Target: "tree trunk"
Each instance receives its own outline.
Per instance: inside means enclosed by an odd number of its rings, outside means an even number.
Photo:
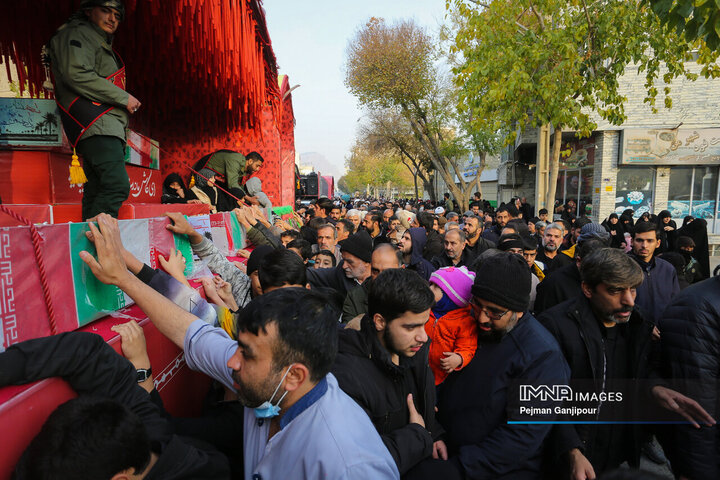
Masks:
[[[418,176],[417,169],[413,175],[414,184],[415,198],[419,198],[418,187]]]
[[[549,181],[546,199],[546,208],[554,215],[555,205],[555,199],[559,166],[559,162],[562,138],[562,129],[560,126],[556,126],[554,130],[554,141],[552,153],[550,160],[550,171],[548,183]]]

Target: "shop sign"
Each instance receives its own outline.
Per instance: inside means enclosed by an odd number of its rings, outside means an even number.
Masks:
[[[720,128],[696,129],[627,129],[622,131],[619,165],[683,165],[720,164]]]

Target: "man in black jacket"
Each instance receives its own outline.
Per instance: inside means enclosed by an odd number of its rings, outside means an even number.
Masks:
[[[171,434],[168,421],[146,391],[138,385],[138,374],[130,362],[119,355],[97,334],[73,332],[23,342],[12,346],[0,356],[0,386],[27,383],[50,377],[63,377],[81,397],[62,404],[50,417],[23,455],[17,468],[18,478],[110,478],[123,472],[129,478],[160,479],[203,479],[230,478],[228,463],[224,456],[210,447],[199,449],[186,439]],[[82,452],[72,450],[78,445]]]
[[[421,227],[425,229],[427,236],[427,241],[424,248],[423,257],[430,262],[434,257],[442,254],[443,248],[443,240],[438,231],[439,228],[437,218],[433,215],[427,212],[422,212],[417,216],[417,220]]]
[[[482,233],[484,225],[483,219],[476,215],[473,215],[466,217],[463,228],[466,238],[466,242],[465,251],[469,253],[470,258],[476,258],[485,251],[491,248],[495,248],[496,244],[482,237]]]
[[[656,325],[663,311],[673,297],[680,292],[679,284],[676,270],[670,263],[660,258],[656,258],[655,253],[660,244],[657,228],[655,224],[650,222],[638,221],[632,233],[632,256],[642,269],[644,276],[644,280],[637,290],[637,298],[636,302],[641,309],[644,315]]]
[[[368,302],[368,314],[363,317],[360,330],[346,329],[340,332],[338,356],[332,371],[342,389],[366,411],[396,462],[401,475],[425,458],[434,457],[447,458],[447,449],[440,437],[443,431],[435,419],[435,394],[434,377],[428,365],[429,343],[424,327],[435,299],[426,282],[415,273],[404,269],[388,269],[379,274],[370,287]]]
[[[454,229],[445,233],[443,237],[443,242],[444,250],[441,255],[435,256],[431,262],[435,269],[452,266],[458,267],[465,266],[469,267],[475,258],[470,251],[465,248],[466,244],[466,240],[465,233],[458,229]]]
[[[518,399],[515,387],[518,382],[539,383],[546,385],[567,385],[569,370],[556,341],[527,310],[531,288],[530,271],[524,259],[519,255],[502,252],[484,259],[478,269],[472,289],[471,312],[478,325],[478,348],[472,361],[460,371],[452,374],[443,382],[438,401],[438,418],[445,429],[450,459],[445,462],[428,459],[413,470],[411,479],[453,479],[534,480],[540,478],[541,457],[544,440],[551,427],[543,422],[538,423],[510,424],[509,411]],[[555,415],[551,415],[543,420],[552,421]]]
[[[537,286],[537,295],[534,307],[534,312],[538,315],[544,311],[557,305],[569,299],[582,295],[580,270],[582,259],[587,257],[593,252],[602,248],[608,247],[608,242],[597,238],[579,239],[576,249],[575,263],[568,265],[557,270],[550,275],[542,282]]]
[[[674,388],[695,399],[714,418],[720,413],[720,386],[717,375],[720,370],[720,277],[716,276],[687,288],[674,298],[663,313],[659,323],[662,334],[661,348],[662,372],[671,381]],[[710,428],[690,424],[684,425],[673,425],[661,441],[667,453],[676,476],[690,480],[720,478],[720,433],[717,426]]]
[[[622,401],[598,401],[597,411],[590,420],[616,422],[639,420],[640,409],[647,409],[651,399],[666,408],[674,403],[677,413],[705,419],[707,415],[696,402],[662,385],[662,381],[652,368],[651,360],[653,324],[634,310],[637,286],[643,281],[643,273],[634,261],[618,249],[602,248],[582,261],[581,272],[583,296],[569,300],[548,310],[538,318],[556,338],[570,367],[572,381],[591,381],[596,393],[623,392]],[[555,425],[550,440],[550,460],[555,467],[570,466],[564,473],[574,480],[594,479],[596,474],[616,468],[626,460],[633,467],[638,467],[643,434],[638,425],[620,423],[603,425],[571,424]],[[557,471],[551,478],[564,478]],[[573,417],[570,421],[587,419]]]

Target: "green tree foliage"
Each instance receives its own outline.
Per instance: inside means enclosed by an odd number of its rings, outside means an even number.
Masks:
[[[692,59],[691,46],[682,37],[662,23],[646,4],[638,1],[618,0],[495,0],[484,2],[473,0],[446,0],[454,24],[454,52],[459,60],[454,70],[459,91],[459,109],[472,118],[471,122],[477,130],[509,132],[505,142],[511,143],[518,131],[551,124],[555,135],[548,189],[545,194],[546,207],[554,201],[562,128],[574,130],[582,136],[589,136],[596,126],[592,114],[596,114],[613,124],[620,125],[626,120],[624,104],[627,99],[619,93],[620,79],[627,71],[644,72],[647,90],[646,100],[654,110],[658,91],[656,84],[661,75],[667,85],[676,77],[697,78],[686,70],[684,62]],[[669,109],[672,104],[669,86],[664,87],[664,104]]]
[[[348,172],[341,179],[341,189],[350,193],[358,192],[365,193],[369,187],[372,191],[396,187],[402,190],[407,189],[412,183],[412,178],[409,172],[399,160],[397,153],[388,147],[382,142],[378,143],[377,138],[371,137],[362,137],[356,141],[345,163]]]
[[[408,122],[394,109],[390,108],[382,109],[378,108],[370,111],[367,116],[358,133],[360,141],[372,145],[377,150],[381,150],[395,156],[408,170],[413,178],[415,197],[420,198],[422,192],[419,188],[419,182],[432,201],[436,199],[435,189],[429,173],[432,169],[432,163],[424,150],[416,138]]]
[[[720,0],[648,0],[653,10],[665,23],[675,29],[678,33],[682,32],[688,42],[703,41],[710,50],[717,51],[720,47]]]
[[[438,59],[434,39],[412,21],[403,21],[388,25],[381,19],[373,18],[358,30],[347,46],[346,86],[369,111],[394,111],[404,119],[434,170],[440,174],[455,198],[462,207],[467,209],[473,186],[464,180],[458,154],[467,144],[460,136],[462,131],[457,121],[457,105],[456,90],[436,65]],[[459,179],[459,186],[454,183],[454,176]]]

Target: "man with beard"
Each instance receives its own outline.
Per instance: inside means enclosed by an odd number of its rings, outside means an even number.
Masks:
[[[500,206],[497,210],[495,218],[496,224],[488,227],[483,231],[482,236],[493,243],[497,244],[503,228],[504,228],[511,219],[518,218],[519,213],[513,204],[509,203]]]
[[[609,235],[599,224],[587,224],[578,238],[574,262],[557,270],[538,286],[534,312],[538,315],[542,312],[569,299],[582,295],[580,271],[582,260],[598,249],[608,247]]]
[[[364,281],[360,287],[352,289],[347,295],[343,307],[343,314],[342,321],[345,323],[350,321],[359,315],[367,313],[368,299],[369,290],[373,280],[384,270],[392,268],[402,268],[402,254],[398,249],[390,244],[381,244],[372,252],[371,263],[371,274],[369,278]]]
[[[363,411],[340,389],[334,376],[329,373],[337,351],[337,312],[323,296],[302,288],[281,288],[254,299],[238,316],[238,341],[232,340],[222,328],[211,326],[179,307],[144,283],[129,271],[122,257],[122,245],[117,221],[103,214],[98,217],[99,229],[92,223],[89,227],[98,258],[85,251],[79,254],[99,281],[117,286],[133,299],[155,326],[177,346],[183,349],[188,366],[209,375],[237,394],[245,408],[243,429],[245,478],[299,478],[303,479],[400,478],[394,463]]]
[[[463,228],[466,238],[466,243],[465,250],[473,259],[489,248],[495,248],[495,243],[492,242],[482,237],[482,233],[484,225],[483,219],[476,215],[466,217]]]
[[[382,228],[383,218],[379,212],[380,211],[373,211],[365,215],[363,222],[365,229],[372,239],[372,249],[381,243],[389,243],[390,241],[386,235],[386,231]]]
[[[370,266],[372,247],[372,241],[366,231],[360,231],[344,240],[341,247],[342,260],[334,269],[312,269],[307,271],[307,279],[312,287],[325,287],[332,288],[344,297],[352,289],[358,287],[370,276]]]
[[[446,446],[440,438],[443,432],[435,418],[435,387],[434,378],[428,364],[429,343],[425,328],[434,299],[428,284],[415,273],[404,269],[388,269],[379,274],[370,287],[368,302],[368,314],[362,318],[360,330],[346,329],[340,332],[337,359],[332,369],[341,388],[363,408],[376,427],[402,475],[422,460],[432,456],[446,458]]]
[[[424,227],[414,227],[406,230],[403,235],[397,246],[403,257],[403,266],[407,269],[417,272],[423,279],[428,280],[433,272],[436,268],[428,261],[423,256],[423,251],[427,238]]]
[[[566,255],[559,254],[559,249],[562,243],[563,237],[563,227],[558,223],[550,223],[545,229],[542,243],[543,247],[536,259],[545,266],[544,272],[546,276],[553,271],[566,265],[572,264],[573,260]]]
[[[432,259],[432,264],[435,269],[451,266],[457,267],[470,265],[474,259],[471,253],[465,249],[466,243],[465,233],[457,228],[446,232],[443,240],[444,250],[442,254]]]
[[[660,258],[656,258],[654,254],[661,242],[655,223],[639,221],[632,232],[632,251],[630,255],[638,264],[641,268],[644,276],[644,280],[637,290],[637,304],[646,318],[656,325],[665,308],[675,295],[679,293],[680,289],[676,270],[670,263]]]
[[[552,337],[527,310],[530,291],[530,270],[521,255],[504,252],[486,257],[479,266],[472,289],[471,312],[478,324],[478,348],[472,361],[460,371],[448,377],[439,393],[438,417],[446,432],[449,461],[429,460],[417,466],[407,478],[420,479],[493,479],[520,480],[540,478],[541,457],[544,440],[551,427],[545,424],[509,424],[507,411],[509,402],[516,403],[515,385],[518,381],[550,385],[567,383],[569,370],[556,341]]]
[[[633,260],[619,249],[603,248],[583,259],[580,269],[583,295],[560,304],[544,312],[539,319],[558,341],[570,367],[572,380],[590,380],[605,392],[624,391],[623,402],[606,402],[595,420],[612,422],[639,418],[640,408],[647,409],[649,401],[654,400],[666,408],[671,404],[675,404],[675,410],[686,418],[706,418],[707,414],[696,402],[661,385],[659,377],[652,369],[652,332],[655,325],[634,309],[637,286],[643,282],[643,272]],[[557,472],[552,478],[579,480],[594,479],[597,474],[616,468],[626,460],[632,467],[638,467],[644,434],[638,425],[620,423],[604,425],[570,424],[556,425],[549,441],[551,465],[568,467],[563,473]],[[634,385],[632,392],[622,387],[628,383]]]

